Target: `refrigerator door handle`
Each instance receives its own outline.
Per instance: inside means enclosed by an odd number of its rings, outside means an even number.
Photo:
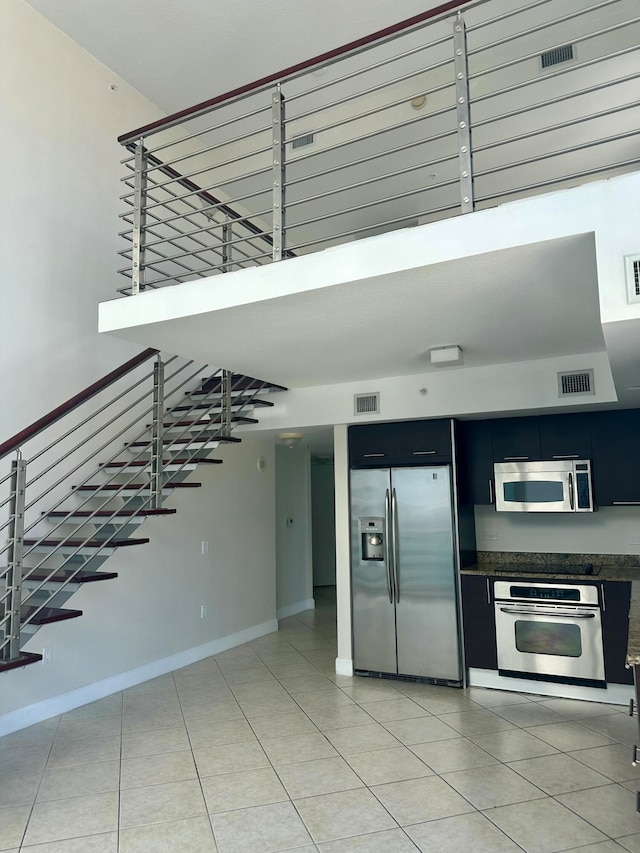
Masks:
[[[385,492],[385,504],[384,527],[384,537],[385,559],[387,571],[387,586],[389,602],[393,604],[393,596],[391,576],[391,555],[389,543],[390,543],[390,499],[389,488]]]
[[[396,489],[394,488],[392,492],[391,505],[392,536],[393,564],[393,572],[395,591],[396,602],[400,603],[400,594],[398,568],[399,561],[398,544],[398,518]]]

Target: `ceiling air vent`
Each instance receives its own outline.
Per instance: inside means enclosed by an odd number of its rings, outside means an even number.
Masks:
[[[541,68],[545,69],[574,59],[574,49],[572,44],[562,45],[545,52],[540,55]]]
[[[640,255],[630,255],[625,257],[626,284],[627,288],[627,299],[629,303],[636,303],[640,302]]]
[[[380,413],[380,395],[378,391],[374,393],[364,394],[358,394],[354,395],[354,414],[356,415]]]
[[[313,133],[309,133],[296,137],[291,140],[291,150],[297,150],[314,144],[315,140],[315,137]]]
[[[595,395],[593,370],[589,369],[587,370],[563,372],[558,374],[559,397]]]

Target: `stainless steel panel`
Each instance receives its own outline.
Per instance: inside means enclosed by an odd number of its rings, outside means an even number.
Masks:
[[[403,674],[453,681],[462,680],[459,644],[458,611],[456,597],[452,497],[450,467],[397,468],[392,470],[392,486],[396,492],[397,565],[396,572],[400,596],[396,606],[398,671]]]
[[[385,559],[381,561],[362,561],[359,519],[363,517],[385,517],[385,494],[390,488],[390,469],[352,470],[350,476],[351,510],[351,562],[352,584],[352,614],[355,669],[376,671],[396,674],[397,670],[394,603],[390,603],[388,590],[389,578],[388,547],[384,547]],[[384,527],[388,532],[389,526],[387,522]]]

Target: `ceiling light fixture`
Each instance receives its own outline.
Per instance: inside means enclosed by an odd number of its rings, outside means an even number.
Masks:
[[[298,432],[283,432],[278,435],[278,438],[281,444],[290,449],[292,449],[300,444],[301,441],[305,434]]]
[[[463,351],[461,347],[457,345],[448,345],[444,346],[431,348],[429,352],[431,364],[437,367],[463,364]]]
[[[427,96],[423,94],[415,97],[410,101],[411,107],[415,110],[419,110],[423,109],[427,102]]]

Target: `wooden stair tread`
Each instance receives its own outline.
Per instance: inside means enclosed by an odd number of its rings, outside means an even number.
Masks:
[[[173,420],[168,422],[164,422],[163,428],[173,428],[183,426],[199,426],[212,428],[222,423],[222,417],[215,417],[208,419],[202,419],[195,421],[181,421]],[[233,416],[230,422],[240,424],[252,424],[259,423],[258,419],[242,416]],[[146,428],[151,429],[153,425],[147,423]]]
[[[117,572],[102,572],[83,570],[78,571],[74,574],[72,570],[59,570],[51,572],[43,568],[32,570],[26,570],[23,582],[41,582],[45,580],[56,583],[62,583],[68,580],[70,576],[73,576],[71,583],[89,583],[118,578]]]
[[[83,611],[71,609],[50,607],[43,607],[34,618],[30,620],[30,624],[38,626],[71,619],[76,618],[83,615]],[[37,610],[37,606],[23,607],[21,614],[23,619],[29,619],[30,612]]]
[[[76,511],[53,511],[45,514],[48,517],[60,518],[69,516],[84,517],[92,517],[101,518],[115,516],[121,516],[134,517],[140,515],[149,516],[174,514],[178,511],[175,509],[142,509],[138,510],[104,510],[92,511],[88,510]]]
[[[132,484],[107,484],[103,485],[95,484],[90,484],[82,486],[75,486],[73,490],[104,491],[120,491],[124,489],[133,490],[140,490],[149,489],[149,483],[134,483]],[[186,488],[199,488],[203,485],[201,483],[183,482],[178,482],[174,483],[168,482],[163,485],[163,489]]]
[[[186,445],[198,442],[207,442],[212,441],[228,443],[240,443],[241,439],[237,437],[227,436],[215,436],[211,437],[205,436],[200,437],[187,437],[175,439],[166,438],[163,443],[165,445]],[[152,440],[147,441],[142,441],[134,442],[124,445],[130,448],[137,448],[150,447],[152,444]]]
[[[87,547],[91,548],[106,547],[123,547],[148,543],[150,538],[124,539],[103,540],[97,539],[84,540],[80,539],[76,540],[72,539],[67,540],[63,539],[45,539],[40,540],[34,539],[24,539],[24,546],[49,546],[53,547],[61,545],[65,547]]]
[[[222,464],[224,460],[216,459],[211,459],[204,457],[196,457],[188,459],[173,459],[163,460],[163,465],[202,464]],[[132,461],[113,462],[102,464],[100,467],[105,469],[110,468],[142,467],[149,467],[149,460],[136,460]]]
[[[254,407],[273,407],[275,403],[256,398],[253,399],[236,397],[232,401],[232,406],[250,405]],[[201,403],[193,406],[176,406],[168,411],[193,411],[205,409],[210,409],[212,405],[205,403]]]
[[[240,374],[232,374],[231,379],[231,391],[256,389],[274,391],[287,391],[286,387],[277,384]],[[218,376],[203,381],[200,391],[209,392],[220,392],[222,388],[222,378]]]
[[[40,654],[24,652],[20,652],[20,656],[18,658],[11,661],[6,661],[0,660],[0,672],[8,671],[12,669],[19,668],[42,660],[42,655]]]
[[[212,429],[217,426],[222,422],[220,418],[212,418],[196,421],[168,421],[163,425],[165,429],[171,429],[182,426],[193,426],[208,427]],[[245,418],[243,414],[236,418],[232,418],[232,423],[243,424],[256,424],[261,422],[256,418]],[[151,429],[154,424],[147,424],[147,429]]]

